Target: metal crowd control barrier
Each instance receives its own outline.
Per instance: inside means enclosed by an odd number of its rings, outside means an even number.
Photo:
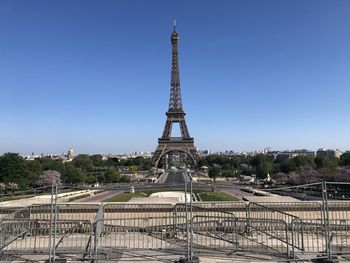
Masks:
[[[144,218],[146,213],[148,217],[157,217],[161,216],[168,217],[173,217],[174,206],[170,204],[157,204],[123,203],[114,203],[112,204],[104,204],[103,209],[104,218],[107,219],[112,218],[110,219],[119,218],[138,218],[136,217]]]
[[[92,229],[91,222],[87,221],[57,221],[57,226],[55,234],[56,236],[56,242],[54,245],[57,253],[79,253],[83,251],[89,254],[90,248],[86,248],[86,244],[87,244],[92,235]],[[47,254],[49,250],[50,228],[50,222],[38,220],[26,220],[26,230],[24,234],[13,242],[9,244],[4,248],[4,252],[8,254],[12,252],[16,254],[26,254],[30,253],[35,254]]]
[[[174,218],[166,217],[146,217],[142,218],[138,217],[139,218],[106,219],[102,219],[96,222],[96,224],[102,223],[103,229],[99,234],[99,235],[94,246],[94,254],[96,258],[100,258],[101,255],[108,255],[108,257],[115,252],[121,253],[124,251],[137,250],[168,249],[176,247],[178,245],[174,235]]]
[[[305,201],[301,202],[260,202],[256,204],[266,207],[270,209],[289,214],[289,215],[304,219],[321,219],[322,217],[322,204],[321,202],[309,201]],[[246,206],[249,207],[250,203]]]
[[[242,239],[239,243],[239,247],[244,251],[272,253],[275,253],[283,255],[288,256],[289,252],[289,247],[293,245],[289,243],[288,229],[288,225],[285,221],[277,219],[253,218],[240,218],[239,221],[243,223],[240,224],[245,224],[245,231],[238,236]]]
[[[246,217],[250,219],[258,218],[261,219],[267,219],[282,220],[287,223],[291,223],[294,219],[299,218],[296,216],[288,213],[274,207],[271,207],[271,204],[267,203],[262,204],[258,203],[249,203],[247,206],[247,213]]]
[[[121,254],[127,251],[153,250],[176,251],[180,254],[184,254],[189,243],[195,254],[227,255],[240,251],[249,251],[253,253],[271,253],[295,259],[308,259],[329,253],[336,255],[350,254],[350,201],[328,201],[328,217],[324,216],[324,208],[320,202],[257,203],[231,202],[216,203],[212,202],[197,202],[192,205],[191,213],[188,217],[189,204],[178,204],[174,205],[166,204],[143,204],[129,203],[107,204],[102,206],[94,205],[68,204],[57,204],[57,218],[56,227],[53,231],[55,254],[67,253],[73,254],[78,258],[93,260],[108,258],[119,258]],[[50,249],[49,244],[51,227],[50,214],[51,205],[34,205],[13,211],[13,207],[7,210],[3,209],[2,218],[0,222],[0,259],[6,255],[23,254],[48,255]]]
[[[325,229],[323,223],[321,219],[306,219],[308,220],[294,219],[290,226],[290,231],[291,237],[293,241],[294,246],[292,248],[292,258],[298,257],[313,256],[317,255],[321,253],[325,253],[326,249]]]
[[[13,212],[6,215],[0,221],[0,251],[15,241],[20,237],[24,235],[29,231],[30,227],[29,216],[30,218],[30,207],[25,207]]]
[[[290,226],[290,233],[293,240],[293,257],[297,256],[301,257],[307,255],[314,257],[318,255],[326,254],[327,247],[326,230],[322,219],[295,219]],[[333,255],[342,254],[350,254],[350,220],[344,219],[329,220],[330,234],[330,246]]]
[[[95,221],[95,217],[97,212],[99,208],[99,204],[80,204],[68,203],[66,204],[58,204],[57,206],[58,212],[57,217],[58,215],[58,220],[87,220],[93,222]],[[50,214],[51,204],[45,205],[34,205],[30,206],[30,219],[48,219]]]

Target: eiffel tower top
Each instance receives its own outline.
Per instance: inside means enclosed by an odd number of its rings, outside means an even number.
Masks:
[[[172,51],[172,58],[171,79],[171,88],[170,93],[169,108],[168,113],[174,112],[175,113],[183,113],[182,101],[181,97],[180,80],[179,68],[178,55],[178,46],[179,36],[177,32],[176,31],[176,22],[174,19],[174,29],[171,35]]]

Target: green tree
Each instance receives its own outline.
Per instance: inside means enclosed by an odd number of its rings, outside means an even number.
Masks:
[[[220,176],[221,171],[220,167],[216,166],[212,167],[210,167],[208,173],[208,174],[210,178],[214,178],[214,179]]]
[[[231,169],[231,165],[228,163],[224,163],[226,164],[223,164],[221,168],[223,169],[221,170],[230,170]]]
[[[86,177],[83,171],[79,168],[74,166],[72,162],[70,162],[65,164],[65,171],[63,179],[65,183],[69,183],[74,184],[81,183],[85,182],[86,178]]]
[[[290,159],[283,161],[280,166],[281,171],[285,173],[294,172],[298,170],[298,168],[296,164],[293,159]]]
[[[316,157],[315,159],[316,167],[319,168],[324,168],[331,167],[336,168],[338,166],[339,162],[339,158],[333,157]]]
[[[120,177],[120,182],[125,183],[129,183],[131,180],[129,176],[123,175]]]
[[[39,177],[42,173],[43,171],[41,163],[37,160],[33,160],[29,161],[26,161],[26,167],[28,174],[28,175],[27,179],[30,186],[34,186],[37,181]]]
[[[97,182],[98,180],[98,178],[97,177],[93,175],[90,175],[86,177],[86,181],[85,182],[89,184],[92,184]]]
[[[136,172],[140,169],[139,168],[137,165],[131,165],[129,168],[130,171],[135,173]]]
[[[250,175],[252,174],[254,169],[253,168],[250,164],[242,163],[241,162],[239,169],[242,174],[246,175]]]
[[[293,158],[293,160],[296,166],[297,166],[299,170],[304,167],[307,166],[313,168],[315,167],[315,158],[312,156],[297,156]]]
[[[198,162],[198,166],[200,167],[204,166],[208,166],[209,165],[206,159],[207,158],[201,158]]]
[[[234,171],[230,170],[222,170],[221,175],[223,177],[231,177],[235,176],[235,175]]]
[[[345,166],[350,165],[350,152],[346,152],[344,153],[340,156],[340,160],[339,164],[342,166]]]
[[[1,183],[0,181],[0,194],[4,193],[6,188],[6,184],[5,183]]]
[[[44,157],[46,158],[41,158],[36,161],[38,161],[40,162],[43,170],[52,170],[60,172],[62,174],[64,174],[65,170],[65,167],[62,161],[63,160],[56,160],[49,158]]]
[[[105,173],[104,175],[105,179],[105,182],[108,183],[116,183],[120,182],[120,176],[119,174],[114,167],[110,167]]]
[[[0,181],[7,183],[15,183],[22,189],[24,189],[28,187],[30,182],[28,168],[24,159],[16,153],[6,153],[0,157]]]
[[[338,165],[339,163],[339,158],[331,157],[316,157],[315,160],[316,165],[318,169],[322,171],[326,180],[333,180],[336,174]]]
[[[257,178],[266,178],[267,174],[272,172],[273,168],[273,165],[269,158],[266,155],[262,154],[258,154],[252,159],[251,163],[254,168]]]
[[[111,166],[118,167],[120,165],[119,160],[118,158],[114,157],[112,158],[108,158],[106,164],[108,165],[106,166]]]
[[[81,154],[74,158],[74,160],[72,162],[75,167],[79,168],[83,171],[87,172],[92,170],[93,166],[93,163],[89,156],[85,154]]]
[[[100,173],[102,174],[98,174],[97,177],[98,182],[103,183],[107,182],[106,181],[106,178],[104,174],[105,173]]]
[[[143,165],[140,169],[144,171],[147,171],[151,169],[152,167],[151,160],[149,159],[147,160],[143,163]]]
[[[273,174],[276,174],[281,172],[281,164],[279,163],[273,163]]]
[[[102,158],[102,155],[98,154],[97,154],[90,156],[91,162],[92,160],[92,165],[96,167],[104,167],[105,165],[105,163]]]
[[[140,168],[137,170],[149,170],[151,167],[151,162],[150,158],[145,158],[141,156],[134,158],[133,161],[133,165],[136,165]]]

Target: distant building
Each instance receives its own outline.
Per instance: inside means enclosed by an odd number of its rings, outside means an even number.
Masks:
[[[280,152],[278,151],[268,151],[267,153],[266,151],[266,156],[270,158],[271,159],[276,159],[278,155]]]
[[[70,148],[67,155],[68,159],[71,160],[74,158],[74,150],[71,146]]]
[[[319,157],[335,157],[339,158],[343,152],[338,149],[334,150],[330,149],[328,149],[321,148],[317,150],[317,152],[316,156]]]
[[[304,149],[300,149],[300,150],[287,151],[275,152],[268,152],[267,155],[274,156],[277,161],[283,161],[299,156],[308,156],[315,157],[315,152],[313,151],[308,150]]]
[[[31,155],[23,156],[22,157],[26,160],[34,160],[39,158],[42,156],[36,155],[33,151]]]
[[[135,152],[120,154],[110,154],[104,155],[106,159],[110,158],[114,158],[115,157],[120,159],[124,159],[140,157],[147,158],[151,158],[152,154],[151,152],[143,151],[139,152]]]
[[[199,155],[204,156],[210,155],[211,154],[210,150],[198,150]]]
[[[276,156],[276,158],[275,158],[278,162],[282,162],[292,158],[296,156],[295,154],[288,152],[279,152]]]

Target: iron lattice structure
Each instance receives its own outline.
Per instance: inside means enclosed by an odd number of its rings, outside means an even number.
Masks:
[[[171,35],[172,51],[171,85],[170,93],[169,108],[166,114],[167,117],[164,130],[161,138],[158,139],[158,145],[152,157],[152,163],[153,167],[158,167],[158,163],[164,155],[170,152],[185,152],[193,161],[195,165],[199,159],[199,155],[194,145],[194,139],[190,135],[186,124],[185,117],[186,114],[183,109],[181,95],[180,80],[178,56],[178,46],[179,36],[175,29],[175,24],[174,26],[174,30]],[[181,137],[171,137],[172,127],[173,123],[179,123]]]

